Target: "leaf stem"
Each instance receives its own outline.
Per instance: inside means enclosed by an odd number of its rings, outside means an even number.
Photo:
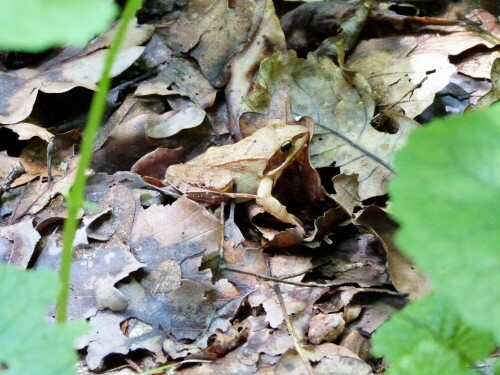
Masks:
[[[67,218],[64,223],[63,234],[63,247],[61,259],[61,265],[59,275],[61,283],[61,289],[57,303],[56,319],[58,323],[66,321],[67,317],[67,307],[69,295],[70,279],[72,256],[72,248],[75,235],[78,224],[77,215],[83,204],[85,188],[87,180],[86,172],[89,167],[93,154],[93,147],[103,115],[105,107],[105,100],[111,84],[111,71],[113,64],[117,57],[129,23],[142,4],[142,0],[128,0],[121,16],[117,30],[106,57],[100,84],[98,90],[93,97],[88,118],[82,140],[80,150],[80,158],[74,183],[67,196],[67,205],[68,209]]]

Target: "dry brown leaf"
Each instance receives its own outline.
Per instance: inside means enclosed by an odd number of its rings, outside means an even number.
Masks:
[[[124,181],[120,184],[113,184],[109,179],[104,181],[103,186],[99,186],[99,176],[89,182],[89,189],[93,193],[88,195],[88,200],[96,204],[102,212],[109,210],[109,214],[89,224],[88,228],[86,228],[87,235],[91,238],[103,240],[108,240],[115,238],[126,245],[131,243],[131,236],[133,222],[136,214],[136,207],[137,203],[132,191],[135,186],[128,186],[127,181]],[[88,215],[84,219],[84,224],[88,219]],[[105,191],[99,191],[98,187],[103,189]]]
[[[358,194],[359,186],[358,178],[357,174],[349,175],[342,173],[332,179],[333,186],[336,192],[330,196],[335,200],[335,202],[341,206],[349,215],[353,215],[355,207],[362,207],[363,205],[360,198]]]
[[[156,178],[160,180],[163,180],[165,176],[165,172],[169,165],[176,164],[183,162],[186,158],[185,151],[181,148],[173,149],[163,148],[159,148],[146,154],[137,161],[133,165],[130,169],[131,173],[136,173],[142,176],[147,176]]]
[[[317,363],[313,368],[315,374],[322,375],[372,375],[371,367],[354,354],[347,349],[334,344],[323,344],[312,347],[305,347],[306,353],[310,360]],[[285,375],[297,375],[306,373],[302,360],[295,350],[291,349],[282,356],[276,366],[274,374]]]
[[[378,245],[372,235],[368,234],[364,234],[345,238],[335,247],[335,251],[328,254],[322,259],[322,265],[316,268],[316,271],[320,273],[328,280],[328,284],[339,286],[349,284],[349,285],[356,284],[362,287],[370,287],[386,285],[389,281],[384,257],[379,254]],[[328,263],[324,264],[327,260]]]
[[[230,242],[224,242],[224,259],[226,263],[244,268],[245,270],[258,275],[265,273],[268,267],[268,263],[267,256],[263,253],[262,249],[256,248],[252,249],[252,248],[245,249],[240,247],[234,247]],[[261,280],[251,275],[247,275],[233,272],[223,271],[220,276],[227,279],[232,283],[236,285],[239,289],[250,291],[254,289],[261,281]]]
[[[348,349],[367,362],[372,357],[371,348],[370,342],[368,337],[361,335],[358,330],[352,330],[346,334],[342,339],[340,345]]]
[[[64,176],[57,176],[50,182],[43,182],[40,180],[31,182],[27,187],[18,205],[12,215],[12,220],[16,220],[25,215],[35,215],[47,205],[55,196],[65,192],[72,186],[76,172],[76,167],[78,163],[78,157],[74,157],[67,161],[66,172]]]
[[[92,90],[96,90],[96,84],[100,79],[105,57],[108,49],[89,49],[80,55],[72,56],[66,60],[53,60],[41,65],[36,69],[28,68],[0,73],[0,124],[13,124],[24,120],[31,112],[39,91],[47,93],[60,93],[68,91],[73,88],[79,86]],[[131,23],[130,39],[125,44],[114,63],[112,70],[112,76],[118,75],[131,65],[145,49],[138,45],[148,40],[154,29],[150,26],[137,27],[135,23]]]
[[[88,318],[96,314],[98,310],[109,309],[113,311],[123,311],[127,308],[128,302],[124,295],[114,286],[117,282],[125,278],[132,272],[144,266],[134,258],[126,246],[117,241],[113,241],[103,246],[96,246],[83,250],[75,251],[72,267],[70,294],[68,309],[68,316],[72,319]],[[58,268],[59,266],[62,248],[54,242],[49,242],[45,247],[36,263],[36,268]]]
[[[12,225],[3,227],[0,228],[0,263],[7,263],[25,269],[30,261],[35,249],[35,247],[41,237],[37,230],[34,229],[33,224],[33,220],[28,219]]]
[[[48,131],[46,129],[30,123],[24,122],[11,125],[5,125],[4,127],[9,129],[13,131],[18,134],[20,140],[27,140],[32,138],[37,137],[43,140],[48,144],[54,137],[54,135]]]
[[[198,244],[204,248],[206,255],[217,255],[223,228],[219,221],[202,206],[195,202],[183,196],[169,206],[152,206],[141,212],[135,221],[132,232],[132,241],[136,242],[142,237],[154,238],[160,246],[164,247],[178,243],[193,244]]]
[[[281,19],[281,26],[286,36],[288,48],[298,50],[315,50],[324,39],[338,34],[342,24],[351,17],[352,17],[356,10],[363,7],[362,2],[358,0],[357,1],[341,2],[315,2],[303,4],[284,15]]]
[[[149,351],[154,354],[159,362],[165,362],[166,358],[162,351],[162,343],[165,337],[162,333],[157,330],[151,330],[152,327],[147,326],[137,333],[131,330],[123,331],[122,326],[125,319],[122,315],[116,314],[111,311],[104,310],[99,312],[94,316],[90,318],[90,331],[78,339],[76,344],[77,348],[82,349],[87,348],[85,359],[87,365],[90,370],[94,370],[98,368],[105,357],[111,354],[118,354],[125,355],[132,351],[140,349]]]
[[[237,0],[232,2],[230,7],[227,0],[215,0],[209,1],[195,0],[189,2],[186,10],[175,14],[175,22],[165,31],[167,44],[176,51],[187,53],[197,60],[204,75],[214,87],[220,87],[226,83],[228,76],[227,64],[234,55],[243,49],[248,42],[251,28],[255,17],[258,13],[258,9],[264,5],[267,0]]]
[[[491,79],[491,69],[494,61],[498,58],[500,58],[500,51],[496,50],[491,51],[487,52],[482,51],[475,54],[465,61],[457,65],[457,71],[461,73],[469,76],[474,78],[485,79]]]
[[[32,180],[40,176],[45,177],[48,175],[47,162],[47,140],[41,137],[31,141],[23,150],[20,157],[20,161],[26,172],[26,176],[23,176],[14,182],[13,186],[19,185],[21,181]],[[79,144],[80,138],[80,130],[71,130],[69,132],[52,136],[53,145],[51,154],[52,160],[51,172],[52,176],[61,176],[65,174],[67,169],[68,160],[75,156],[75,145]],[[42,129],[41,129],[40,136],[46,137]],[[21,124],[12,125],[12,127],[16,127]],[[30,126],[33,131],[39,131]],[[27,128],[21,125],[20,129]]]
[[[377,97],[377,103],[382,106],[388,106],[398,104],[404,111],[407,116],[413,118],[421,113],[432,103],[435,94],[447,85],[451,76],[457,68],[448,61],[448,53],[434,50],[426,50],[425,46],[430,40],[429,36],[404,36],[400,37],[376,38],[360,42],[347,62],[347,67],[365,76]],[[441,40],[436,34],[435,38]]]
[[[135,91],[134,95],[138,96],[157,95],[169,96],[174,95],[180,95],[188,97],[201,108],[211,107],[214,103],[217,92],[199,70],[199,69],[190,59],[179,57],[175,57],[170,59],[159,68],[159,72],[157,76],[149,80],[140,83]]]
[[[211,277],[211,270],[199,270],[205,250],[203,246],[193,243],[181,243],[168,246],[160,246],[152,239],[144,238],[133,244],[133,253],[145,266],[144,270],[145,274],[140,280],[139,284],[132,289],[132,285],[125,285],[120,288],[129,301],[129,306],[125,314],[162,329],[178,341],[186,339],[194,340],[199,338],[209,327],[210,317],[214,312]]]
[[[225,90],[229,114],[228,118],[229,126],[233,133],[237,135],[237,138],[241,138],[240,127],[238,123],[241,113],[241,103],[244,97],[249,94],[252,84],[252,77],[259,66],[262,60],[277,51],[286,52],[285,38],[279,24],[279,20],[275,13],[274,5],[272,0],[266,0],[265,4],[256,14],[257,20],[253,23],[253,29],[250,33],[251,37],[247,46],[232,59],[231,64],[231,75]],[[289,108],[289,105],[282,107]],[[273,118],[283,118],[280,116]]]
[[[300,314],[310,308],[317,299],[325,293],[325,288],[302,287],[286,284],[282,284],[280,287],[283,297],[288,315]],[[262,306],[266,312],[265,318],[272,328],[277,328],[283,323],[284,319],[283,312],[273,289],[268,288],[255,291],[249,294],[248,299],[249,304],[253,307]]]
[[[175,109],[159,115],[156,114],[142,115],[137,116],[133,121],[143,122],[145,126],[145,134],[151,138],[166,138],[178,133],[182,130],[195,127],[201,124],[205,118],[206,112],[200,108],[194,105],[192,105],[180,110]]]
[[[97,143],[95,147],[96,151],[92,163],[92,168],[97,172],[102,172],[113,173],[117,171],[129,170],[132,165],[142,156],[150,152],[157,148],[149,143],[145,134],[144,123],[138,123],[135,118],[142,115],[153,113],[162,113],[165,109],[165,105],[157,102],[149,102],[132,97],[128,97],[124,102],[113,114],[108,121],[100,131],[98,136]]]
[[[10,156],[8,156],[6,152],[2,151],[1,153],[0,151],[0,181],[4,179],[9,173],[12,169],[13,167],[19,163],[19,158]]]
[[[397,291],[408,294],[410,299],[418,299],[431,292],[431,286],[429,280],[414,266],[412,262],[399,251],[394,241],[395,232],[398,227],[396,223],[389,218],[387,212],[376,206],[369,206],[357,214],[353,222],[366,228],[376,236],[381,242],[387,254],[387,267],[392,282]]]

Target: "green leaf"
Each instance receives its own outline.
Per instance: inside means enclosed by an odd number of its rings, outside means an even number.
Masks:
[[[372,338],[374,353],[380,356],[384,355],[391,365],[390,370],[386,374],[429,374],[456,375],[467,374],[469,369],[476,361],[484,358],[494,349],[495,345],[492,335],[469,326],[461,320],[454,305],[439,296],[431,295],[409,305],[401,311],[395,314],[375,332]]]
[[[40,51],[48,48],[66,44],[82,45],[89,41],[93,36],[106,29],[113,20],[117,11],[117,7],[113,2],[105,0],[0,0],[0,49],[28,51]]]
[[[83,322],[76,322],[61,324],[49,324],[44,321],[44,314],[48,306],[54,302],[59,288],[58,280],[55,273],[43,270],[33,271],[21,271],[11,266],[2,264],[0,270],[0,364],[6,366],[7,370],[0,373],[7,375],[22,374],[51,375],[56,374],[60,375],[73,374],[77,357],[73,345],[75,338],[85,332],[87,325]]]
[[[500,344],[500,214],[500,106],[496,105],[486,110],[468,113],[461,117],[438,120],[410,135],[408,145],[397,154],[394,163],[398,175],[390,185],[390,194],[392,201],[391,214],[402,225],[396,239],[401,249],[414,260],[417,266],[428,274],[436,291],[448,297],[454,304],[466,322],[472,326],[495,333],[496,342]]]

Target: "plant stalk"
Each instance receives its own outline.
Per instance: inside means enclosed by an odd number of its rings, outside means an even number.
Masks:
[[[59,276],[61,284],[61,290],[57,302],[56,321],[60,323],[67,320],[67,309],[69,293],[73,243],[78,224],[77,215],[83,205],[85,188],[87,181],[86,172],[90,166],[93,154],[95,141],[105,108],[106,97],[111,84],[111,71],[113,64],[117,57],[129,23],[142,4],[142,0],[128,0],[122,13],[116,33],[106,56],[102,75],[98,90],[93,97],[80,148],[80,158],[74,183],[67,196],[67,218],[64,223],[63,234],[63,246]]]

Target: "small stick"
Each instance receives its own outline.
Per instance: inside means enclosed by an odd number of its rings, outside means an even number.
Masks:
[[[314,375],[314,371],[300,343],[300,340],[295,331],[288,315],[281,291],[278,284],[274,284],[273,288],[278,299],[284,318],[287,328],[289,332],[292,337],[296,350],[300,357],[305,367],[308,374],[310,375]]]
[[[124,359],[127,363],[129,367],[133,369],[134,371],[138,373],[142,373],[143,372],[141,368],[133,361],[132,360],[125,357],[124,358]]]
[[[329,285],[325,285],[309,284],[289,281],[274,277],[261,274],[258,274],[248,271],[242,269],[231,265],[224,264],[219,268],[222,270],[239,273],[254,276],[261,279],[268,281],[273,281],[279,283],[287,284],[302,287],[329,287]]]

